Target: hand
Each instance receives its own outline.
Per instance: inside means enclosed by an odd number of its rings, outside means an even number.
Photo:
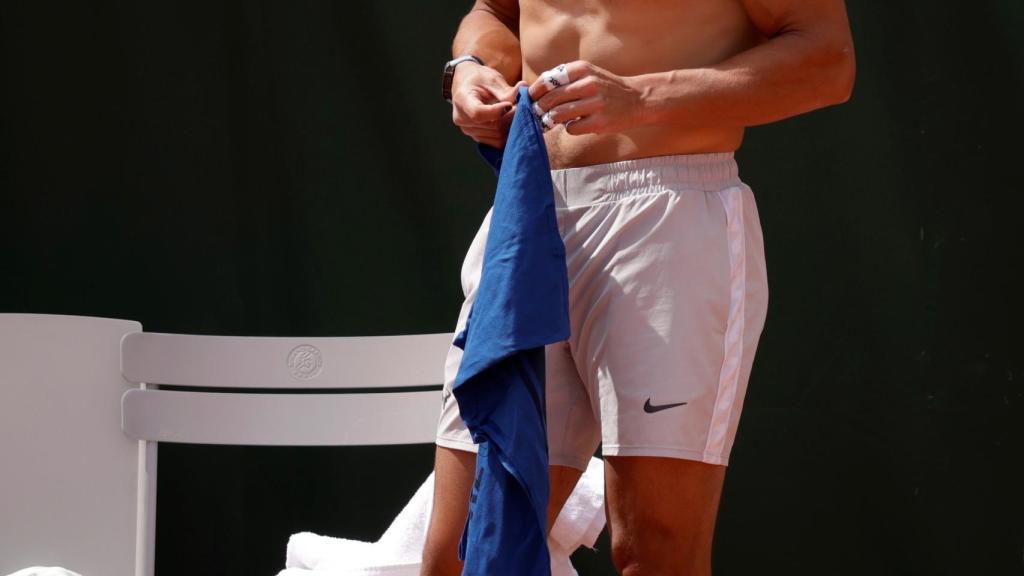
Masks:
[[[619,76],[586,61],[579,60],[565,64],[570,83],[549,89],[543,80],[543,75],[539,76],[529,88],[531,100],[556,123],[564,123],[566,132],[572,135],[611,133],[618,132],[642,122],[644,105],[642,91],[635,77],[625,77]]]
[[[514,113],[514,104],[518,87],[526,82],[520,82],[513,86],[509,86],[504,77],[495,69],[480,65],[475,62],[467,61],[456,67],[452,85],[453,123],[475,141],[500,149],[504,147]]]

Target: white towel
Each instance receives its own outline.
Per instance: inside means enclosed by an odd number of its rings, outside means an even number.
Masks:
[[[81,575],[61,567],[29,567],[10,574],[7,576],[79,576]]]
[[[557,517],[549,535],[548,544],[553,559],[557,554],[567,557],[581,546],[593,547],[606,522],[604,503],[604,472],[603,461],[592,457],[587,468]]]
[[[372,543],[322,536],[307,532],[292,534],[287,545],[286,566],[277,576],[418,576],[426,533],[432,508],[434,476],[431,474],[377,542]],[[603,483],[603,462],[593,459],[556,520],[549,537],[553,576],[578,576],[568,556],[580,546],[592,547],[605,524]]]

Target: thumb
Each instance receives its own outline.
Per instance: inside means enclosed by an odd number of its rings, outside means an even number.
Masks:
[[[529,86],[529,84],[521,80],[514,85],[509,87],[504,91],[497,95],[500,101],[513,103],[515,102],[519,87],[524,86]]]

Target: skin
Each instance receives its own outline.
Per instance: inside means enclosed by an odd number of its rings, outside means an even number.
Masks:
[[[433,508],[424,549],[422,575],[461,575],[462,563],[458,558],[457,552],[468,512],[470,495],[475,474],[476,453],[438,446],[435,455],[435,479]],[[552,527],[555,519],[583,472],[570,467],[550,466],[549,474],[551,488],[548,510],[548,530]]]
[[[453,122],[473,139],[501,148],[511,120],[511,105],[518,83],[530,84],[530,95],[545,110],[555,110],[555,121],[563,122],[583,116],[567,129],[562,125],[544,135],[553,169],[657,155],[733,151],[740,147],[744,127],[768,123],[847,100],[854,84],[855,66],[852,41],[842,0],[691,0],[669,3],[665,0],[626,3],[609,1],[566,2],[525,0],[521,2],[478,1],[463,20],[453,44],[453,54],[477,54],[488,66],[468,62],[457,66],[453,84]],[[537,75],[561,63],[569,64],[571,84],[546,92]]]
[[[741,145],[745,127],[768,123],[848,100],[855,77],[854,51],[843,0],[646,0],[637,3],[618,0],[522,0],[478,0],[461,24],[453,44],[453,55],[475,54],[488,65],[467,62],[457,67],[453,83],[453,123],[472,139],[501,149],[508,134],[517,86],[527,85],[531,98],[559,124],[544,135],[552,169],[663,155],[735,151]],[[647,457],[606,457],[605,462],[607,507],[613,561],[623,576],[666,575],[705,576],[711,574],[711,545],[726,467],[689,460]],[[456,552],[467,511],[475,454],[438,447],[436,462],[435,506],[424,554],[423,576],[461,574]],[[552,467],[552,499],[548,518],[553,520],[581,474],[572,468]],[[571,83],[547,90],[538,75],[565,62]]]

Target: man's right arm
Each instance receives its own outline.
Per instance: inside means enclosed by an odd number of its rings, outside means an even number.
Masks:
[[[453,122],[466,134],[476,141],[502,149],[511,123],[515,90],[521,74],[521,54],[518,36],[519,9],[517,1],[503,0],[477,0],[472,9],[462,20],[452,46],[453,57],[469,54],[479,57],[486,65],[481,66],[471,61],[460,63],[455,70],[452,86]]]
[[[467,54],[472,54],[482,59],[486,65],[500,72],[509,85],[516,83],[521,76],[521,54],[518,33],[519,9],[517,1],[499,0],[477,0],[471,10],[462,20],[452,46],[452,56],[456,57]]]

